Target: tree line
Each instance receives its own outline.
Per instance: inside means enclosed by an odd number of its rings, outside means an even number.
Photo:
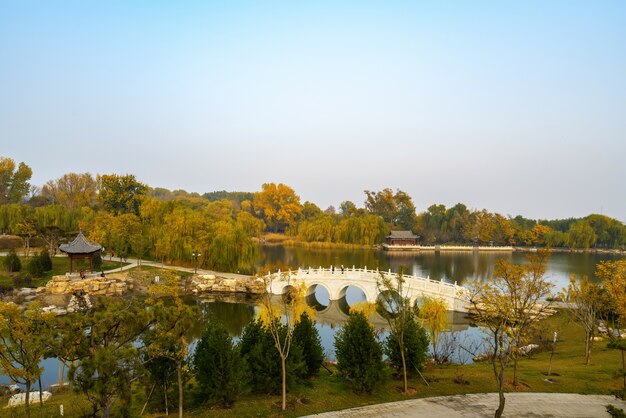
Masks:
[[[626,243],[626,226],[618,220],[595,214],[579,219],[553,220],[531,220],[520,216],[512,217],[481,210],[468,209],[462,202],[448,208],[443,205],[431,205],[425,212],[417,213],[411,196],[400,190],[365,191],[365,199],[361,207],[350,201],[343,201],[337,209],[332,206],[324,210],[311,202],[301,202],[300,196],[285,184],[265,183],[258,192],[212,192],[201,195],[180,190],[171,191],[161,188],[152,188],[138,181],[134,175],[68,173],[37,188],[29,183],[32,172],[25,163],[16,164],[11,158],[0,157],[0,232],[22,237],[25,247],[29,247],[32,239],[38,239],[54,252],[61,241],[68,239],[82,229],[90,239],[119,254],[170,262],[190,262],[194,260],[193,254],[200,254],[198,262],[201,267],[230,271],[253,272],[255,241],[267,232],[285,233],[296,241],[351,244],[371,246],[382,242],[390,230],[410,230],[418,235],[421,244],[440,244],[541,246],[583,248],[623,248]]]

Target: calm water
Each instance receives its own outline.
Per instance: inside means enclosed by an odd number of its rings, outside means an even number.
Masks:
[[[345,266],[367,267],[373,269],[398,271],[403,266],[406,273],[438,280],[461,284],[469,280],[489,278],[492,274],[497,259],[505,259],[515,263],[524,263],[526,254],[522,252],[489,253],[485,252],[428,252],[408,254],[404,253],[358,249],[353,250],[292,248],[263,246],[259,248],[257,266],[270,265],[282,268],[314,267]],[[600,261],[624,258],[614,254],[570,253],[553,253],[548,262],[547,277],[553,282],[558,290],[566,286],[571,275],[595,277],[595,267]]]
[[[257,261],[257,266],[272,265],[283,270],[291,268],[327,266],[365,267],[396,271],[403,266],[407,273],[438,280],[461,283],[473,279],[483,279],[491,276],[497,259],[502,258],[518,263],[524,262],[524,253],[474,253],[468,252],[446,253],[400,254],[381,251],[363,250],[339,250],[272,247],[261,247]],[[206,321],[218,320],[224,323],[229,332],[235,339],[240,335],[243,328],[255,315],[258,309],[254,302],[240,299],[225,301],[212,297],[208,299],[196,299],[188,302],[200,305],[202,316],[198,320],[192,333],[195,338],[199,337]],[[334,359],[333,345],[335,332],[346,321],[349,305],[364,298],[358,289],[349,289],[347,300],[329,302],[327,293],[319,286],[319,291],[309,302],[317,308],[317,326],[326,355],[329,359]],[[555,283],[555,291],[567,285],[570,275],[594,277],[595,265],[601,261],[620,259],[617,255],[574,253],[555,253],[549,259],[547,277]],[[480,330],[469,325],[469,321],[461,314],[451,312],[449,318],[454,335],[462,341],[476,341],[480,339]],[[42,362],[44,369],[42,380],[44,388],[58,381],[59,363],[57,359],[48,359]],[[378,331],[380,340],[385,337],[384,320],[379,317],[373,317],[373,324]],[[8,382],[7,376],[0,376],[0,382]],[[469,361],[466,357],[462,361]]]

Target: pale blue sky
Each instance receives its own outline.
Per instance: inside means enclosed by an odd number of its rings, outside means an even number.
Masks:
[[[28,163],[34,170],[33,182],[40,185],[67,172],[132,173],[148,185],[202,192],[225,189],[255,191],[265,182],[285,182],[303,197],[323,207],[349,199],[362,206],[364,189],[399,188],[411,194],[419,211],[431,204],[465,202],[469,207],[534,218],[561,218],[602,212],[626,221],[626,1],[419,2],[381,1],[190,2],[150,1],[0,1],[0,154]]]

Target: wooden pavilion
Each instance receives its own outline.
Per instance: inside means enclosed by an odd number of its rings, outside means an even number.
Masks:
[[[386,244],[390,246],[416,246],[418,241],[419,237],[410,231],[391,231],[389,235],[386,238]]]
[[[72,273],[74,260],[84,259],[88,259],[90,272],[93,272],[93,254],[102,250],[102,245],[88,241],[83,234],[81,230],[76,238],[71,242],[66,244],[62,244],[59,246],[59,250],[67,254],[70,260],[70,273]]]

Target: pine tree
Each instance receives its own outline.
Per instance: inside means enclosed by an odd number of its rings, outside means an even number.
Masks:
[[[196,348],[193,361],[196,378],[199,384],[198,395],[210,403],[228,407],[232,406],[238,396],[245,391],[249,377],[245,361],[242,359],[239,349],[233,346],[232,340],[224,326],[218,323],[210,322]]]
[[[14,249],[11,249],[4,260],[4,265],[6,269],[6,271],[10,273],[17,272],[21,271],[22,266],[19,258],[16,254]]]
[[[422,371],[426,360],[429,344],[429,338],[424,328],[414,319],[411,314],[404,324],[404,342],[405,358],[407,365],[407,374],[410,376],[418,372],[416,368]],[[396,334],[391,332],[386,339],[384,343],[384,352],[392,366],[398,373],[403,373],[403,368],[399,344]]]
[[[351,313],[345,325],[336,335],[334,344],[336,353],[338,369],[343,376],[349,378],[354,391],[358,393],[371,393],[375,386],[381,382],[385,376],[382,358],[382,348],[375,335],[375,331],[362,312]]]
[[[306,372],[308,376],[317,375],[324,359],[324,355],[320,337],[314,322],[305,311],[300,317],[298,323],[294,326],[293,340],[295,344],[299,346],[302,350],[304,361],[306,364]]]
[[[41,260],[39,256],[38,256],[30,258],[27,268],[28,272],[28,273],[34,277],[38,278],[43,276],[44,272],[44,268],[43,268]]]
[[[42,268],[44,272],[47,272],[52,270],[52,260],[47,249],[43,249],[39,254],[39,258]]]

